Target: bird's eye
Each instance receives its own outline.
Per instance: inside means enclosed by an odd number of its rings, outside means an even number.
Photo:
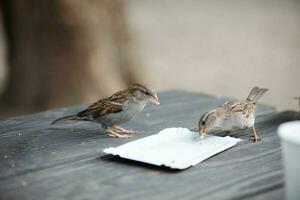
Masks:
[[[203,121],[200,123],[204,126],[205,125],[205,121]]]
[[[147,91],[143,93],[146,95],[150,95],[151,94]]]

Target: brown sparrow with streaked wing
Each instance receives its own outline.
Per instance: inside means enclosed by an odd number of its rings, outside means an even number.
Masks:
[[[52,124],[63,121],[68,120],[75,120],[92,121],[100,123],[107,132],[109,136],[114,137],[121,138],[125,138],[133,136],[137,132],[130,130],[126,130],[116,125],[121,124],[130,120],[139,113],[143,110],[147,102],[151,102],[157,105],[161,104],[160,103],[157,94],[152,90],[143,85],[139,84],[133,84],[128,88],[122,91],[120,91],[107,98],[101,99],[88,107],[88,108],[74,115],[71,115],[60,118],[52,122]]]
[[[255,121],[255,107],[256,103],[264,93],[269,90],[265,88],[254,87],[247,98],[248,99],[238,102],[227,102],[217,108],[205,113],[200,119],[198,124],[199,132],[202,139],[206,133],[212,130],[233,131],[237,130],[241,130],[252,127],[253,131],[253,139],[256,143],[258,140],[256,130],[254,125]]]

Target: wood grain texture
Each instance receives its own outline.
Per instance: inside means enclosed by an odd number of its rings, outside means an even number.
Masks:
[[[132,121],[124,125],[124,127],[138,130],[142,133],[131,139],[116,139],[107,137],[99,124],[93,123],[72,121],[61,124],[51,125],[52,121],[59,117],[76,112],[86,106],[78,106],[39,113],[33,115],[11,118],[0,122],[0,199],[142,199],[239,199],[243,198],[254,199],[283,199],[284,182],[283,177],[280,142],[275,131],[280,123],[291,120],[297,115],[292,112],[279,113],[274,108],[267,106],[259,106],[257,110],[257,121],[256,125],[258,134],[262,138],[262,142],[254,144],[249,139],[251,131],[247,130],[239,133],[239,137],[245,139],[235,147],[215,156],[196,166],[184,171],[170,170],[166,168],[153,166],[104,155],[102,150],[107,147],[120,145],[155,133],[164,128],[174,126],[195,129],[199,118],[204,112],[229,99],[222,97],[216,97],[181,91],[169,91],[160,93],[161,107],[148,105],[142,113]]]

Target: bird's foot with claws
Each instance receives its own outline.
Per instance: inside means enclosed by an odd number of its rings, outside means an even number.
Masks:
[[[118,132],[126,133],[127,134],[134,135],[138,133],[137,131],[131,130],[127,130],[118,126],[114,126],[112,127],[113,129],[114,130]]]
[[[254,142],[258,142],[262,140],[261,139],[257,137],[253,136],[251,136],[250,140]]]
[[[113,126],[111,127],[107,130],[108,134],[108,136],[118,138],[127,138],[132,137],[138,132],[131,130],[127,130],[117,126]]]
[[[107,129],[108,136],[116,138],[129,138],[133,136],[134,135],[126,133],[119,131],[117,131],[110,129],[108,131]]]

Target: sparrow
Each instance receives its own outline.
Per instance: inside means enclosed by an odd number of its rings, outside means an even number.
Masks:
[[[232,102],[234,101],[227,102],[212,110],[203,114],[199,121],[198,126],[200,137],[203,138],[205,134],[212,130],[219,130],[228,132],[232,131],[241,130],[252,127],[253,131],[253,135],[252,138],[255,143],[259,140],[257,136],[256,130],[254,125],[255,121],[255,110],[256,104],[263,94],[269,90],[265,88],[254,87],[251,91],[247,99],[239,102]]]
[[[101,124],[103,129],[105,129],[110,137],[123,138],[131,137],[138,132],[131,130],[127,130],[118,126],[119,125],[126,122],[130,120],[143,110],[147,102],[151,102],[157,105],[161,104],[155,91],[141,84],[132,84],[126,89],[118,92],[109,97],[100,100],[94,103],[88,107],[84,110],[76,114],[67,116],[54,120],[52,124],[69,120],[78,120],[96,122]]]

